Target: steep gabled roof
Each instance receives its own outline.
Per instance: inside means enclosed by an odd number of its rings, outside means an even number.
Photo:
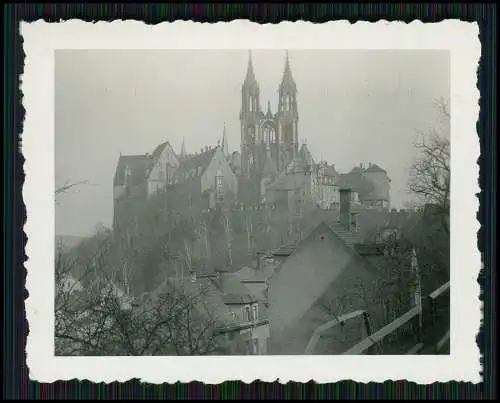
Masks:
[[[307,172],[312,172],[313,168],[313,162],[307,159],[307,153],[303,153],[301,152],[296,155],[285,169],[287,174],[301,174]]]
[[[339,177],[339,173],[336,170],[334,165],[329,165],[324,161],[319,162],[321,163],[315,163],[314,166],[314,172],[318,175],[322,175],[332,177],[337,179],[337,181]]]
[[[328,227],[332,234],[342,241],[347,247],[354,251],[355,245],[362,242],[361,238],[357,232],[351,231],[347,229],[340,223],[331,221],[333,222],[321,221],[309,234],[316,232],[319,227],[324,226]],[[272,255],[278,257],[287,257],[294,253],[297,248],[299,247],[300,243],[296,241],[289,241],[289,242],[271,251]],[[309,236],[309,235],[305,237],[304,242]]]
[[[265,176],[269,176],[273,177],[277,175],[278,173],[278,169],[277,171],[276,165],[272,159],[268,157],[265,162],[262,173]]]
[[[307,145],[308,144],[303,143],[299,152],[305,164],[307,164],[311,166],[311,167],[316,164],[315,163],[311,153]]]
[[[167,141],[157,146],[153,152],[152,155],[153,160],[155,161],[159,158],[161,154],[167,146],[169,146],[171,147],[170,143]]]
[[[195,177],[201,176],[209,165],[213,158],[213,157],[217,150],[217,148],[213,148],[196,155],[188,156],[180,161],[179,166],[174,175],[178,180],[182,181],[187,174],[190,178],[192,174]]]
[[[146,301],[149,300],[155,301],[164,293],[175,287],[179,288],[184,294],[195,298],[197,310],[202,314],[214,315],[220,322],[227,323],[231,321],[231,314],[230,310],[225,304],[221,293],[209,278],[198,278],[194,282],[188,274],[184,279],[169,278],[161,284],[151,293],[146,294]]]
[[[256,302],[258,300],[253,296],[250,291],[245,285],[241,283],[238,277],[231,273],[221,273],[217,278],[210,279],[215,286],[220,292],[222,296],[224,303],[229,304],[240,304]]]
[[[134,186],[138,185],[145,180],[149,171],[152,167],[154,163],[153,157],[150,155],[122,155],[119,159],[114,179],[114,186],[125,185],[126,179],[126,171],[129,170],[130,175],[128,179],[128,184]]]
[[[387,173],[386,171],[376,164],[372,164],[370,163],[369,167],[363,172],[376,172]]]
[[[360,235],[356,232],[348,229],[342,224],[338,222],[329,222],[327,224],[334,234],[340,239],[341,239],[344,244],[353,249],[355,245],[362,242]]]

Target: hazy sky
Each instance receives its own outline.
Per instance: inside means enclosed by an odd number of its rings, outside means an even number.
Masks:
[[[239,149],[241,88],[248,62],[248,51],[209,51],[205,50],[165,51],[57,51],[55,58],[55,157],[56,187],[66,181],[87,180],[91,183],[60,197],[56,206],[56,235],[90,235],[98,222],[111,227],[113,210],[112,182],[119,155],[151,153],[157,144],[168,140],[178,153],[184,137],[188,153],[198,151],[205,145],[215,145],[226,123],[230,151]],[[291,50],[289,54],[292,72],[298,88],[299,142],[306,138],[315,160],[325,159],[343,173],[359,163],[376,163],[386,169],[391,179],[391,205],[399,209],[408,198],[406,190],[409,167],[414,158],[413,142],[416,130],[438,125],[439,116],[433,102],[439,98],[450,99],[450,70],[449,53],[445,51],[344,51]],[[265,112],[269,99],[274,113],[277,107],[277,93],[284,67],[285,50],[253,50],[252,55],[255,74],[261,86],[261,105]]]

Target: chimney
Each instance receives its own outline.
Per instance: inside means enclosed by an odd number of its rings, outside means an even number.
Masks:
[[[340,192],[340,222],[345,228],[350,229],[351,225],[351,189],[340,189],[339,194]]]
[[[265,253],[261,251],[259,251],[258,253],[257,251],[256,262],[256,269],[257,271],[261,270],[262,266],[262,257]]]

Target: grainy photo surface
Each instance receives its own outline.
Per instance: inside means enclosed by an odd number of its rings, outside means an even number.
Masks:
[[[101,382],[124,381],[135,377],[148,382],[221,382],[229,379],[274,381],[331,382],[347,379],[369,383],[401,378],[419,383],[454,380],[479,382],[480,358],[475,339],[481,316],[477,278],[481,264],[477,244],[478,140],[476,130],[478,111],[477,67],[480,53],[477,26],[450,21],[437,24],[370,23],[290,23],[260,25],[244,21],[216,24],[181,22],[148,26],[133,21],[95,24],[72,21],[56,24],[42,23],[24,24],[22,31],[26,59],[22,87],[26,116],[23,137],[26,179],[22,193],[27,207],[27,317],[29,325],[27,360],[33,379],[46,382],[77,378]]]
[[[55,125],[56,225],[55,346],[57,355],[183,355],[348,354],[449,354],[449,327],[450,59],[448,51],[430,50],[315,50],[221,50],[60,50],[55,53]]]

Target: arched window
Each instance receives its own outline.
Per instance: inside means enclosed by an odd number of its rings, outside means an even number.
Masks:
[[[248,128],[249,138],[249,143],[251,144],[255,144],[255,128],[256,127],[252,126]]]
[[[269,127],[265,127],[264,130],[264,141],[266,145],[269,145],[271,141],[271,128]]]
[[[266,145],[273,144],[276,142],[275,132],[273,128],[270,126],[268,126],[264,128],[264,142]]]
[[[124,173],[125,185],[128,185],[132,174],[131,170],[128,165],[125,168]]]
[[[216,192],[219,196],[220,195],[223,193],[224,185],[224,177],[221,171],[218,171],[216,176],[215,178]]]
[[[249,162],[249,167],[250,169],[254,169],[255,163],[255,158],[253,153],[250,153],[249,156],[248,160]]]
[[[257,321],[258,319],[258,313],[257,309],[258,309],[256,304],[255,303],[252,307],[252,317],[253,321]]]

